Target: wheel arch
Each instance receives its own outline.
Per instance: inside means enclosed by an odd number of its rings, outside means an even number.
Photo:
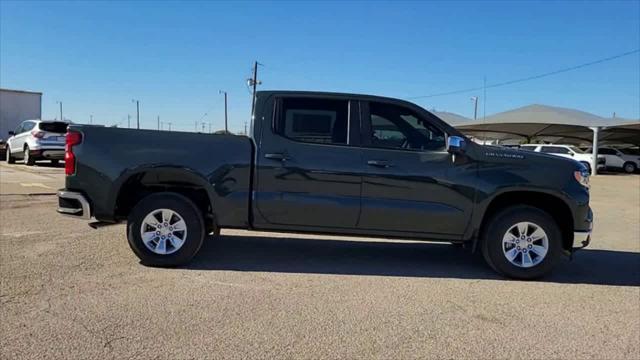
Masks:
[[[559,195],[543,191],[514,189],[505,191],[497,194],[487,201],[478,223],[476,236],[474,238],[474,250],[482,234],[486,229],[486,225],[493,215],[505,208],[518,205],[528,205],[539,209],[546,212],[553,218],[560,229],[563,243],[562,246],[564,250],[570,251],[573,245],[573,232],[574,226],[573,213],[569,204]]]
[[[180,194],[192,200],[202,213],[207,231],[213,231],[218,227],[213,206],[215,198],[211,191],[209,191],[210,185],[204,177],[194,171],[185,168],[163,167],[155,167],[136,170],[120,177],[114,186],[112,199],[113,203],[113,213],[116,220],[126,219],[131,210],[144,198],[150,194],[162,192],[172,192]]]

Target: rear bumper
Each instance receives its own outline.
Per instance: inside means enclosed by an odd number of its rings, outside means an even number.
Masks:
[[[89,220],[91,217],[91,208],[90,204],[84,195],[78,192],[62,190],[58,192],[58,200],[59,204],[57,210],[57,212],[63,215]]]
[[[65,150],[58,147],[51,148],[45,147],[41,147],[34,149],[30,148],[30,156],[37,159],[44,159],[63,160],[65,155]]]

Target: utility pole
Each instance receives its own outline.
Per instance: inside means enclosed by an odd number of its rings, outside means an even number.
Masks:
[[[55,102],[59,104],[60,114],[60,121],[64,121],[63,114],[63,105],[61,101],[59,101]]]
[[[474,101],[474,118],[473,116],[474,121],[477,120],[477,113],[478,97],[476,96],[474,96],[470,98],[472,99],[470,100]]]
[[[222,90],[219,90],[219,93],[223,93],[224,95],[224,106],[225,124],[225,133],[228,133],[228,121],[227,102],[227,92]]]
[[[137,129],[140,129],[140,119],[139,104],[139,100],[131,99],[133,100],[131,101],[136,103],[137,119]]]
[[[171,125],[172,123],[171,122],[167,122],[168,126],[168,131],[171,131]]]
[[[160,129],[160,117],[158,114],[157,119],[157,126],[159,132]]]
[[[93,115],[90,115],[90,120],[89,124],[92,124],[93,120]]]
[[[126,127],[130,128],[130,118],[131,118],[130,114],[127,114],[127,124],[128,126]]]
[[[486,76],[484,76],[483,79],[483,122],[485,121],[486,117],[486,104],[487,100],[486,89]]]
[[[196,121],[195,124],[195,132],[198,132],[198,121]]]
[[[212,126],[212,123],[210,122],[208,122],[208,133],[210,133],[211,135],[212,131],[211,132],[212,128],[211,130]]]
[[[244,135],[248,135],[247,132],[247,121],[245,121],[244,124]]]
[[[256,94],[256,86],[262,83],[257,78],[258,65],[263,65],[255,61],[253,71],[253,75],[251,79],[248,79],[248,83],[252,86],[252,99],[251,118],[253,123],[254,112],[255,110]]]

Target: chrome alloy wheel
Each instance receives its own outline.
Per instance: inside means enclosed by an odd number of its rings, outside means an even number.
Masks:
[[[146,215],[141,225],[140,233],[142,241],[147,248],[154,253],[161,255],[169,255],[179,250],[183,245],[187,238],[187,228],[184,219],[175,211],[168,209],[156,209]]]
[[[519,222],[508,229],[503,237],[502,244],[503,254],[512,265],[524,268],[529,268],[537,265],[544,260],[549,248],[549,242],[546,232],[538,225],[531,222]]]

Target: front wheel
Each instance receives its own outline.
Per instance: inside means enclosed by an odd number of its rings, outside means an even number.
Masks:
[[[9,147],[7,144],[6,151],[6,162],[9,164],[13,164],[15,163],[15,159],[11,154],[11,152]]]
[[[533,279],[541,277],[549,273],[554,266],[562,252],[562,238],[560,230],[557,224],[551,216],[538,208],[527,206],[515,206],[504,209],[492,217],[486,227],[482,237],[482,249],[485,260],[496,271],[508,277],[519,279]]]
[[[179,194],[170,192],[163,192],[150,195],[141,200],[134,208],[128,216],[127,233],[128,241],[131,248],[144,265],[166,267],[182,265],[190,261],[196,254],[202,245],[205,233],[204,221],[201,212],[191,200]]]

